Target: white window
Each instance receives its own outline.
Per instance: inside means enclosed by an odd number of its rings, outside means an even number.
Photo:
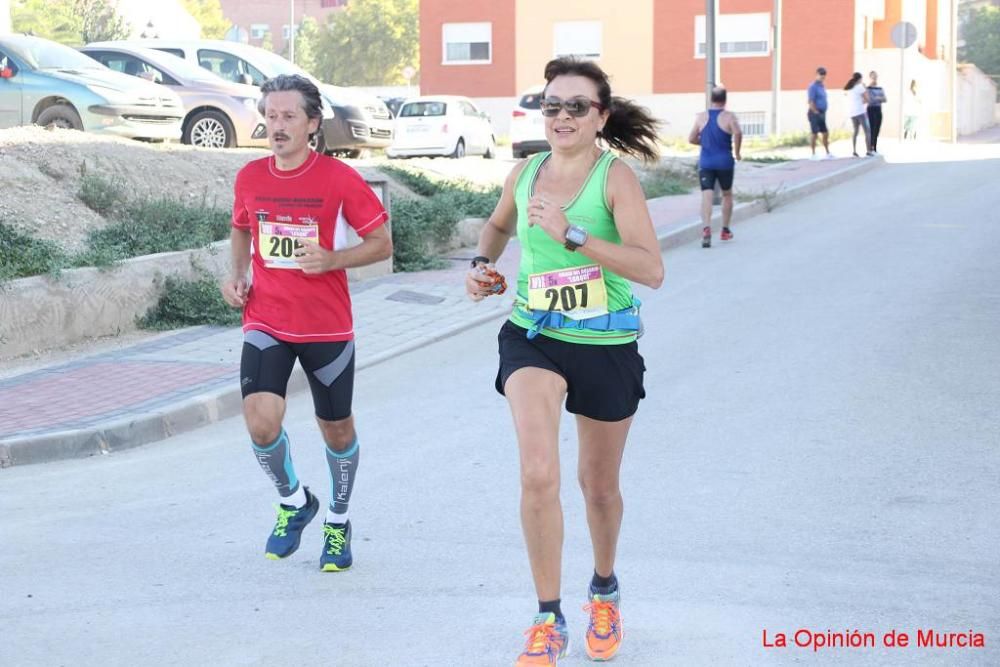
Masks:
[[[749,13],[747,14],[722,14],[717,17],[716,29],[721,57],[743,57],[766,56],[770,54],[770,37],[771,29],[769,13]],[[706,47],[705,15],[696,15],[695,20],[695,58],[704,58]]]
[[[285,24],[283,27],[283,37],[286,41],[290,38],[289,25]],[[295,24],[294,28],[295,34],[298,35],[299,30],[299,26]]]
[[[743,134],[748,137],[762,137],[768,134],[766,126],[766,113],[763,111],[754,111],[750,112],[735,112]]]
[[[600,58],[602,50],[602,23],[598,21],[570,21],[554,23],[553,31],[554,57],[573,55],[596,59]]]
[[[269,24],[254,23],[256,24],[251,24],[250,31],[250,35],[252,39],[263,39],[270,30]]]
[[[492,25],[489,21],[480,23],[445,23],[442,28],[443,48],[443,64],[490,64],[492,57]]]

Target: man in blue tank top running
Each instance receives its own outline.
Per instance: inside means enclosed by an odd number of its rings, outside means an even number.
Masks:
[[[714,188],[717,181],[722,191],[722,228],[720,239],[724,241],[732,239],[733,235],[730,228],[733,206],[732,186],[734,177],[735,160],[741,160],[742,133],[736,115],[725,109],[727,94],[723,87],[714,87],[711,93],[711,105],[709,109],[698,114],[689,137],[690,144],[700,145],[699,176],[702,192],[701,212],[703,224],[702,247],[707,248],[711,247],[711,218]]]

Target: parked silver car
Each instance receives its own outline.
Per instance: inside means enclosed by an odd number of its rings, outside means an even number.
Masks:
[[[240,146],[264,147],[268,145],[264,120],[257,110],[259,90],[251,85],[228,82],[198,66],[168,53],[155,49],[125,45],[114,42],[90,43],[79,50],[112,70],[147,79],[171,89],[179,95],[185,108],[182,141],[187,144],[208,148],[226,148]]]
[[[20,35],[0,36],[0,128],[34,124],[61,127],[145,140],[177,140],[181,138],[181,121],[185,113],[180,98],[172,91],[152,83],[114,72],[71,48],[42,38]]]
[[[185,59],[200,66],[226,80],[260,86],[266,79],[282,74],[300,74],[312,80],[319,88],[323,98],[323,118],[320,132],[316,136],[316,150],[355,157],[368,148],[384,148],[391,144],[393,133],[393,123],[391,115],[381,100],[360,91],[327,85],[279,55],[257,47],[232,41],[210,40],[189,41],[156,39],[131,41],[126,44],[157,49]]]

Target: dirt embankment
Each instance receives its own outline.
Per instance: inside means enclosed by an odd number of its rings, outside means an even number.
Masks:
[[[77,196],[84,168],[90,173],[121,181],[131,196],[165,196],[199,203],[204,196],[208,205],[229,209],[233,200],[232,186],[236,173],[249,161],[269,154],[266,150],[248,149],[209,150],[177,144],[154,144],[69,130],[50,130],[32,126],[0,130],[0,173],[3,177],[0,193],[0,220],[41,238],[56,241],[68,249],[80,249],[88,231],[106,224],[107,220],[84,205]],[[383,177],[377,170],[351,162],[365,177]]]

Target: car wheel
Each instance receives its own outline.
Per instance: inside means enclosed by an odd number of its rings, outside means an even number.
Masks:
[[[317,131],[309,142],[309,147],[313,150],[321,154],[326,154],[325,139],[322,131]]]
[[[459,159],[464,157],[466,153],[465,148],[465,143],[463,138],[459,138],[457,142],[454,150],[449,157]]]
[[[73,107],[67,104],[57,104],[44,109],[39,115],[36,121],[36,124],[43,127],[55,127],[67,129],[83,130],[83,125],[79,115]]]
[[[182,138],[182,143],[202,148],[217,149],[235,147],[236,143],[235,132],[231,123],[225,115],[217,111],[202,111],[191,117],[186,125]]]
[[[483,156],[486,159],[494,159],[496,156],[497,149],[495,137],[491,136],[486,151]]]

